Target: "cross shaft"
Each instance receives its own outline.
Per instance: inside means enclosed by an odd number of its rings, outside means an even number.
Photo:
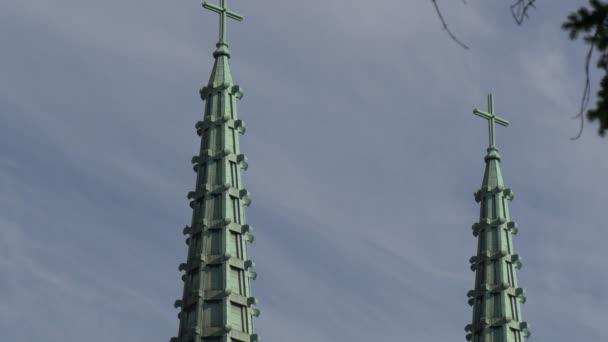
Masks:
[[[495,115],[494,111],[494,107],[493,98],[492,94],[488,94],[488,112],[481,111],[475,108],[473,111],[474,114],[479,116],[488,120],[489,129],[489,133],[490,147],[495,147],[495,136],[494,123],[497,123],[503,126],[507,127],[510,123],[508,121]]]
[[[239,14],[226,8],[226,0],[220,0],[220,5],[218,6],[210,3],[204,2],[202,6],[206,9],[210,10],[220,15],[219,32],[219,44],[225,44],[227,36],[226,31],[226,18],[230,18],[238,21],[242,21],[243,17]]]

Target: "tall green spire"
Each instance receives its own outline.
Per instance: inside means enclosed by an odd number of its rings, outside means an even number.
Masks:
[[[520,303],[525,303],[525,291],[518,287],[516,272],[522,266],[520,257],[514,251],[512,235],[516,234],[518,230],[517,224],[510,220],[508,201],[513,199],[513,192],[505,187],[500,166],[501,157],[495,143],[494,122],[508,127],[509,122],[494,115],[493,100],[491,93],[488,97],[488,112],[473,109],[475,114],[488,120],[490,141],[485,158],[486,167],[481,189],[475,193],[475,201],[481,204],[479,221],[473,225],[473,234],[478,240],[477,255],[470,258],[471,268],[475,273],[475,288],[468,292],[468,302],[473,308],[472,323],[465,326],[467,340],[474,342],[522,342],[524,337],[529,337],[528,323],[522,321]]]
[[[200,90],[201,99],[205,102],[204,119],[196,123],[196,131],[201,138],[200,153],[192,158],[193,168],[197,175],[195,189],[187,194],[193,211],[191,225],[184,228],[183,233],[187,236],[188,254],[186,263],[179,264],[179,270],[184,272],[182,278],[184,282],[182,299],[175,301],[176,308],[180,308],[178,337],[171,338],[171,342],[257,342],[261,339],[254,332],[252,318],[259,315],[259,310],[255,308],[256,300],[251,293],[250,281],[257,275],[251,270],[254,264],[247,256],[247,244],[253,241],[252,228],[245,223],[244,207],[250,204],[249,192],[243,188],[241,169],[247,169],[247,159],[240,151],[239,134],[245,133],[245,124],[237,115],[237,100],[243,96],[242,88],[233,82],[229,64],[230,55],[226,39],[226,18],[242,20],[241,16],[227,9],[225,0],[220,0],[219,6],[203,2],[203,7],[220,14],[220,35],[214,55],[215,61],[208,84]]]

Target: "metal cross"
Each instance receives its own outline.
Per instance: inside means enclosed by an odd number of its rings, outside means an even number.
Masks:
[[[226,17],[239,21],[243,21],[243,17],[241,15],[226,8],[226,0],[220,0],[220,5],[218,6],[205,2],[201,5],[206,9],[210,10],[219,14],[220,15],[219,34],[219,43],[226,43]]]
[[[473,111],[474,114],[479,116],[488,120],[489,126],[489,131],[490,147],[495,147],[495,141],[494,124],[495,122],[503,126],[507,127],[510,123],[508,121],[499,117],[494,114],[494,107],[492,94],[488,94],[488,112],[484,112],[479,110],[475,108]]]

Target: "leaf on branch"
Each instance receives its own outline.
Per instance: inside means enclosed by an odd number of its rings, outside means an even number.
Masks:
[[[604,71],[604,76],[600,84],[600,89],[597,94],[597,98],[596,108],[587,111],[587,119],[592,122],[598,119],[599,123],[598,134],[603,137],[608,129],[608,50],[608,29],[607,25],[608,9],[608,4],[604,4],[598,0],[590,0],[591,10],[585,7],[581,7],[575,12],[568,15],[567,20],[562,24],[562,28],[569,33],[569,37],[573,40],[577,39],[580,33],[586,33],[582,40],[589,45],[589,50],[586,57],[585,68],[585,74],[586,78],[584,91],[579,112],[574,118],[579,119],[581,123],[579,132],[572,140],[579,139],[583,131],[584,121],[584,114],[588,106],[590,95],[589,66],[593,50],[597,49],[600,55],[596,66]]]

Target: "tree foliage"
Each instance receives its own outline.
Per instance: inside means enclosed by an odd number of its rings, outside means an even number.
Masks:
[[[598,120],[599,124],[598,132],[600,136],[604,137],[608,129],[608,24],[606,19],[608,15],[608,5],[598,0],[590,0],[590,8],[582,7],[568,16],[566,22],[563,23],[562,28],[569,32],[570,39],[576,40],[582,32],[584,34],[583,41],[591,47],[587,55],[586,68],[587,80],[579,115],[582,119],[589,100],[589,64],[593,50],[596,49],[600,54],[597,63],[597,67],[603,71],[604,75],[600,83],[600,88],[597,94],[597,99],[596,108],[588,110],[586,114],[587,119],[592,122]]]
[[[598,134],[603,138],[608,131],[608,15],[608,5],[599,0],[590,0],[590,8],[582,7],[570,14],[562,25],[563,29],[569,32],[570,39],[575,40],[583,33],[583,40],[590,46],[586,57],[585,68],[586,81],[579,112],[574,118],[580,119],[581,125],[578,134],[572,139],[577,139],[581,136],[585,120],[585,110],[587,119],[592,122],[598,120],[599,124]],[[597,94],[596,108],[587,110],[590,97],[589,64],[594,50],[599,51],[600,55],[596,66],[603,71],[604,75],[600,83],[600,89]],[[535,8],[536,0],[515,0],[511,6],[511,13],[517,25],[521,25],[528,16],[529,10]],[[447,32],[451,39],[464,48],[469,50],[469,46],[463,43],[449,29],[436,0],[430,0],[434,6],[443,28]]]

